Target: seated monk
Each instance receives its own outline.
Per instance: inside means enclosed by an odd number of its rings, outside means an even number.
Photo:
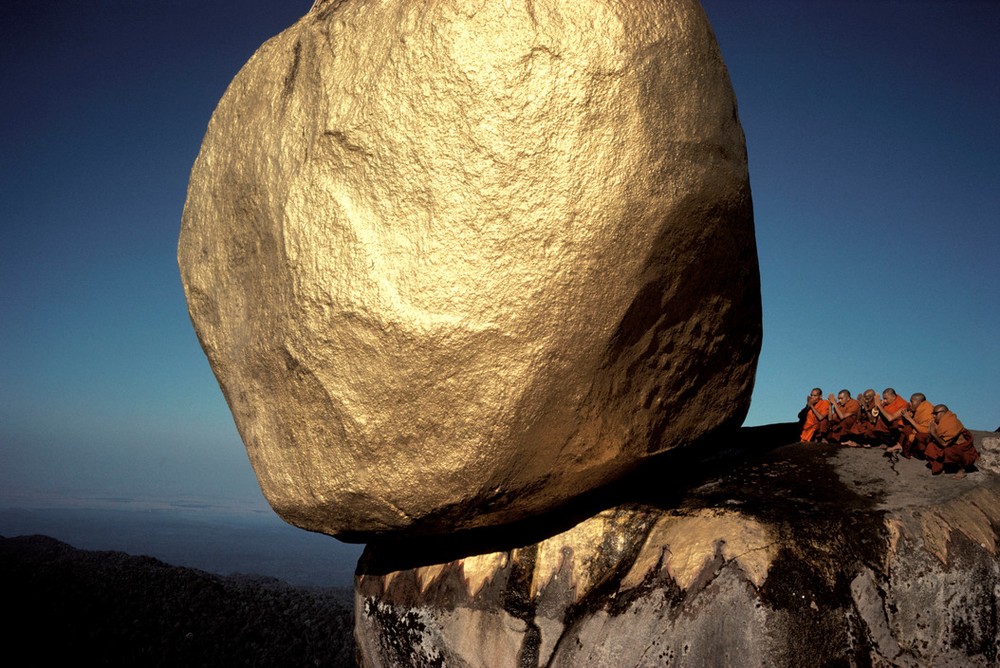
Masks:
[[[875,391],[871,387],[856,397],[860,407],[858,419],[850,430],[850,436],[848,440],[842,441],[844,445],[855,447],[862,446],[868,448],[875,439],[874,429],[878,419],[878,410],[876,406],[877,400]]]
[[[980,456],[974,446],[972,434],[967,430],[955,414],[950,411],[946,405],[940,404],[933,408],[934,419],[929,428],[931,439],[925,451],[933,475],[941,474],[946,465],[956,465],[959,469],[954,478],[959,479],[966,477],[966,469],[972,466]]]
[[[833,394],[829,395],[830,408],[828,418],[830,427],[827,436],[828,442],[839,444],[847,441],[852,429],[857,422],[860,409],[860,404],[857,400],[852,398],[850,392],[846,389],[842,389],[835,398]]]
[[[930,440],[930,425],[933,421],[933,405],[929,403],[923,393],[916,393],[911,396],[909,408],[903,412],[903,418],[905,422],[903,428],[903,441],[898,447],[904,457],[909,459],[914,455],[922,457]],[[897,446],[893,446],[889,451],[896,451]]]
[[[876,403],[877,415],[877,420],[873,428],[873,443],[882,446],[887,446],[891,444],[900,444],[903,437],[902,431],[904,423],[902,415],[908,406],[908,402],[897,394],[893,388],[886,388],[882,394],[881,401]]]
[[[807,442],[824,437],[828,430],[829,424],[828,417],[830,408],[828,403],[822,396],[822,390],[814,387],[807,399],[807,403],[800,415],[804,415],[800,437],[800,441]]]

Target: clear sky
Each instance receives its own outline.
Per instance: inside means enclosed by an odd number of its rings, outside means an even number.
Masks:
[[[0,489],[121,496],[208,497],[255,505],[263,502],[232,420],[188,319],[174,255],[187,181],[210,115],[230,80],[258,46],[306,12],[311,3],[264,0],[68,0],[58,3],[0,1],[0,449]],[[947,402],[971,429],[996,429],[1000,421],[1000,3],[993,0],[920,1],[708,0],[704,2],[730,71],[748,144],[762,278],[764,343],[748,425],[793,420],[813,385],[829,390],[895,387],[903,395],[923,390],[933,402]]]

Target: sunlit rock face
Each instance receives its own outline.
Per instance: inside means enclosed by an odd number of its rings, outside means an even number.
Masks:
[[[663,475],[670,479],[671,465],[626,487],[621,502],[533,543],[527,533],[508,537],[515,546],[498,549],[479,535],[435,552],[413,545],[368,545],[356,578],[355,635],[365,668],[405,666],[547,666],[554,668],[589,666],[763,666],[795,668],[827,666],[996,666],[1000,660],[1000,570],[997,529],[1000,525],[1000,477],[983,469],[960,480],[931,476],[922,461],[887,458],[881,451],[794,444],[707,471],[678,495],[653,484]]]
[[[429,534],[512,521],[543,511],[618,477],[657,452],[688,444],[718,427],[739,425],[748,407],[761,335],[760,294],[745,146],[727,73],[704,13],[695,0],[620,3],[581,0],[512,2],[319,1],[302,20],[264,45],[232,82],[212,120],[191,177],[179,247],[179,263],[193,323],[227,400],[267,499],[286,520],[306,528],[358,540],[396,532]]]

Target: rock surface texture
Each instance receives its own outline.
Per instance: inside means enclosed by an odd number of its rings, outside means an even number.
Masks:
[[[192,173],[179,246],[179,262],[192,320],[238,426],[265,495],[280,516],[301,527],[357,540],[395,533],[431,534],[514,521],[551,508],[625,474],[654,453],[691,443],[720,426],[739,426],[749,404],[761,334],[759,282],[745,146],[730,82],[708,22],[697,0],[619,2],[587,0],[319,1],[299,22],[261,47],[229,86],[212,119]]]
[[[715,460],[716,473],[706,473],[678,496],[654,483],[677,468],[668,455],[661,468],[624,487],[618,505],[600,511],[539,542],[482,552],[482,535],[463,541],[467,556],[433,564],[434,553],[403,553],[398,545],[368,546],[356,579],[356,636],[365,666],[747,666],[995,666],[1000,658],[1000,565],[997,554],[1000,519],[1000,475],[982,469],[959,481],[948,475],[932,477],[922,461],[891,459],[882,451],[793,444],[728,462]],[[774,444],[775,432],[745,430],[733,443],[742,448],[748,438]],[[461,554],[463,540],[458,539],[439,554]]]

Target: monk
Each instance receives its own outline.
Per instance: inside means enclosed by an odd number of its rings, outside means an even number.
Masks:
[[[800,436],[801,442],[809,442],[816,438],[824,437],[830,424],[828,419],[830,407],[829,403],[823,397],[821,388],[813,388],[807,398],[807,403],[800,415],[804,415],[802,430]]]
[[[877,400],[875,391],[870,387],[856,397],[860,407],[858,418],[851,429],[850,437],[842,443],[851,447],[870,447],[871,443],[875,441],[874,429],[878,419],[876,406]]]
[[[933,475],[940,475],[948,465],[957,465],[959,470],[954,477],[960,479],[965,477],[968,470],[980,456],[974,445],[972,434],[967,430],[957,416],[942,403],[933,408],[933,420],[929,429],[931,439],[925,451]]]
[[[904,457],[908,459],[915,455],[922,458],[931,438],[930,433],[930,425],[934,421],[933,410],[933,405],[927,401],[924,393],[914,393],[910,399],[909,407],[903,413],[904,424],[903,429],[903,442],[887,450],[891,452],[900,451]]]
[[[901,444],[904,421],[902,416],[909,404],[906,400],[899,396],[892,387],[884,389],[881,397],[881,401],[876,403],[877,414],[878,419],[873,427],[874,441],[883,447],[892,444]]]
[[[841,444],[848,440],[852,429],[857,422],[861,407],[859,402],[851,396],[850,390],[842,389],[835,398],[833,394],[829,395],[830,408],[828,418],[830,427],[827,438],[830,443]]]

